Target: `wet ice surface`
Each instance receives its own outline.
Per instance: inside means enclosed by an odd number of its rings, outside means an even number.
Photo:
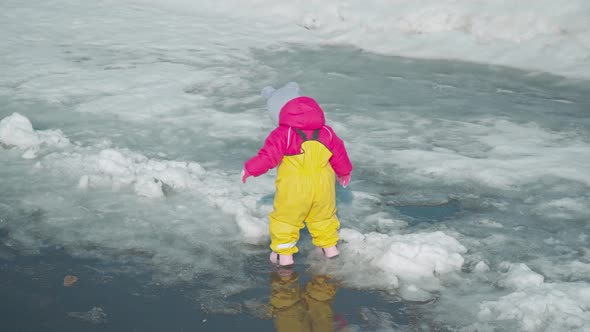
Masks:
[[[352,330],[424,329],[585,331],[590,321],[589,172],[590,90],[587,83],[510,69],[444,61],[425,61],[378,56],[350,48],[310,48],[266,42],[251,50],[249,27],[208,17],[200,21],[140,7],[69,4],[66,11],[53,6],[21,8],[15,1],[4,14],[4,61],[0,66],[0,224],[3,270],[17,278],[42,278],[49,274],[38,261],[49,254],[51,271],[73,258],[90,260],[122,279],[142,297],[156,289],[191,293],[185,314],[207,319],[206,313],[230,316],[255,330],[261,303],[268,302],[270,269],[266,263],[267,248],[266,217],[272,206],[273,172],[242,185],[238,180],[243,161],[257,151],[272,125],[265,112],[260,87],[296,81],[324,107],[329,122],[346,143],[356,169],[349,189],[338,189],[339,215],[342,221],[342,259],[328,266],[315,256],[308,237],[302,237],[298,271],[303,279],[327,273],[336,277],[341,286],[333,308],[344,313]],[[100,296],[93,301],[58,310],[63,320],[116,325],[117,315]],[[18,25],[21,15],[37,17],[33,26]],[[222,33],[227,24],[236,24],[234,36]],[[155,296],[156,311],[165,306],[161,296]],[[56,302],[50,286],[43,295]],[[19,274],[23,264],[33,272]],[[102,273],[94,271],[87,276],[95,279]]]
[[[229,315],[211,313],[201,308],[201,304],[194,295],[199,289],[197,285],[171,288],[161,286],[150,280],[149,274],[133,273],[116,264],[88,259],[73,259],[58,251],[53,251],[42,256],[28,257],[0,264],[0,274],[2,278],[0,285],[0,293],[4,300],[0,306],[3,313],[3,328],[7,330],[30,331],[48,330],[53,331],[126,331],[137,330],[150,331],[194,329],[201,330],[217,330],[244,325],[251,326],[253,330],[271,331],[272,321],[262,320],[253,315],[236,315],[235,311]],[[73,273],[79,277],[79,282],[70,287],[62,287],[61,282],[65,273]]]
[[[45,330],[80,331],[127,331],[134,330],[151,331],[172,330],[176,331],[189,330],[214,331],[236,329],[251,331],[275,331],[269,303],[269,294],[273,286],[273,270],[262,257],[253,257],[250,277],[257,280],[256,286],[244,292],[228,296],[220,296],[197,280],[188,283],[164,285],[152,279],[150,274],[138,269],[131,271],[129,267],[110,261],[91,259],[73,258],[59,250],[44,250],[42,255],[7,258],[3,255],[0,264],[0,294],[4,300],[0,305],[3,315],[3,327],[8,330],[31,331]],[[331,306],[336,326],[346,325],[357,330],[367,330],[415,324],[417,319],[412,305],[407,305],[395,297],[385,297],[377,293],[344,288],[336,288],[335,300]],[[302,289],[323,274],[310,273],[298,265],[296,271],[300,279],[296,282]],[[78,282],[70,287],[62,287],[62,281],[65,274],[72,274],[78,276]],[[11,252],[11,248],[1,247],[0,252]]]

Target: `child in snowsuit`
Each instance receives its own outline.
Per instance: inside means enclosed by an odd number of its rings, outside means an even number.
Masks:
[[[267,137],[264,145],[256,155],[245,163],[242,179],[244,183],[249,176],[258,176],[277,166],[276,191],[273,209],[269,216],[269,228],[271,240],[270,262],[283,266],[294,265],[293,254],[298,252],[297,244],[300,230],[306,223],[312,237],[312,242],[329,258],[337,256],[339,252],[337,248],[339,223],[336,213],[335,182],[336,178],[345,188],[348,184],[353,170],[343,142],[330,127],[326,125],[323,111],[313,98],[298,95],[298,84],[290,83],[278,90],[268,87],[263,90],[263,95],[268,98],[267,104],[271,117],[279,125]]]

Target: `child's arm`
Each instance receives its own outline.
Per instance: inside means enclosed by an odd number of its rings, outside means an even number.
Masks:
[[[272,131],[266,139],[263,147],[259,151],[256,156],[253,157],[246,162],[244,168],[245,173],[254,176],[258,176],[279,165],[285,153],[287,144],[287,134],[283,127],[278,127]]]
[[[331,128],[326,126],[331,133],[331,139],[330,150],[332,151],[333,155],[330,160],[330,163],[336,174],[339,177],[349,176],[353,169],[353,167],[347,153],[343,140],[339,138],[336,134]]]

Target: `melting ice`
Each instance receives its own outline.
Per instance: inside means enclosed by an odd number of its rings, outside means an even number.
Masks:
[[[413,302],[430,304],[419,309],[424,320],[461,330],[588,331],[590,320],[589,174],[590,154],[590,90],[585,79],[590,75],[587,58],[590,43],[586,3],[524,2],[508,10],[501,0],[477,5],[470,2],[349,1],[295,2],[285,6],[263,0],[250,2],[220,1],[216,7],[196,6],[194,2],[145,1],[82,3],[62,0],[55,4],[8,0],[0,17],[3,60],[0,66],[0,229],[8,235],[1,241],[25,253],[34,253],[49,245],[64,247],[71,255],[121,261],[150,271],[159,282],[174,284],[206,279],[213,293],[228,295],[246,291],[256,283],[249,277],[247,260],[266,254],[266,214],[270,211],[274,187],[272,173],[240,185],[239,176],[243,161],[257,150],[273,125],[266,115],[260,88],[295,80],[325,108],[327,119],[344,139],[356,168],[350,188],[338,191],[343,256],[337,265],[322,266],[305,243],[299,261],[333,273],[348,287],[380,290]],[[519,67],[526,70],[468,63],[379,56],[350,46],[381,53],[426,58],[449,58]],[[568,76],[552,76],[539,70]]]

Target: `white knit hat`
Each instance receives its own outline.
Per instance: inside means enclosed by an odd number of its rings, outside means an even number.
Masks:
[[[280,111],[286,103],[295,98],[299,97],[299,85],[295,82],[289,82],[284,86],[278,89],[273,88],[275,87],[269,86],[263,88],[261,93],[267,100],[267,110],[273,122],[277,125],[279,124],[279,115]]]

